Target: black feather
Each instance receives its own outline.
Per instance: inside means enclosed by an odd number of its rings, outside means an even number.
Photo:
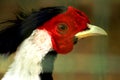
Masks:
[[[17,20],[10,20],[0,23],[0,24],[10,22],[15,24],[13,25],[8,28],[4,30],[0,31],[0,53],[9,53],[7,52],[11,53],[15,51],[16,51],[17,48],[23,40],[30,36],[30,35],[33,31],[35,29],[39,26],[43,25],[46,21],[48,21],[55,16],[65,11],[66,11],[67,8],[63,7],[48,7],[50,8],[45,8],[41,9],[38,11],[32,13],[31,15],[27,16],[23,16],[23,15],[21,12],[17,18]],[[23,19],[24,18],[26,19]]]
[[[35,29],[39,26],[43,25],[44,23],[52,18],[57,15],[65,11],[67,9],[64,7],[51,7],[47,8],[44,8],[39,11],[35,12],[32,14],[23,22],[21,28],[20,26],[21,34],[21,35],[25,37],[26,38],[27,37],[31,34],[34,29]]]
[[[14,22],[14,25],[8,27],[8,28],[1,31],[0,32],[0,52],[1,54],[6,53],[10,52],[8,53],[10,53],[15,51],[17,47],[20,43],[22,41],[20,36],[19,35],[19,31],[18,27],[21,26],[20,22],[22,21],[18,19],[19,20],[12,21],[14,20],[9,20],[5,22]]]
[[[54,66],[54,62],[57,56],[57,52],[53,51],[52,51],[48,52],[48,53],[44,58],[42,61],[42,73],[38,76],[40,76],[41,80],[53,80],[52,74]]]

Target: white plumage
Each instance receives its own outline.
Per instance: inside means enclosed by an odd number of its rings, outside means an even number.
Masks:
[[[32,34],[29,36],[31,37],[29,37],[22,42],[24,43],[20,43],[22,44],[17,48],[16,55],[13,62],[10,66],[8,70],[2,79],[3,80],[40,80],[39,75],[42,71],[41,62],[43,58],[44,60],[44,57],[48,52],[49,51],[51,50],[52,46],[51,38],[47,31],[45,30],[41,30],[35,29],[37,30],[34,30]]]

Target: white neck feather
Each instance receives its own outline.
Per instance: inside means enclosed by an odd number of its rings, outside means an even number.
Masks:
[[[16,52],[16,57],[15,55],[14,61],[10,66],[10,67],[2,79],[3,80],[40,80],[39,75],[42,71],[41,62],[44,57],[52,47],[51,38],[47,31],[45,30],[41,30],[35,29],[37,30],[34,30],[32,34],[31,34],[29,38],[25,39],[23,43],[19,46]]]

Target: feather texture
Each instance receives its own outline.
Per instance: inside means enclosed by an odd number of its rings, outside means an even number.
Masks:
[[[51,50],[52,46],[51,37],[47,32],[48,31],[42,30],[34,30],[32,34],[31,34],[29,38],[25,39],[21,45],[19,46],[16,52],[16,54],[15,58],[13,62],[8,70],[8,71],[2,79],[3,80],[42,80],[39,78],[39,74],[42,73],[42,66],[41,66],[42,64],[41,63],[44,58],[45,55]]]
[[[7,29],[0,31],[0,54],[4,54],[9,52],[10,55],[11,53],[16,51],[17,47],[21,44],[22,41],[30,36],[33,31],[34,30],[38,27],[42,26],[44,23],[48,21],[55,16],[65,11],[67,8],[59,6],[57,7],[52,7],[40,9],[39,11],[36,11],[29,15],[25,16],[22,15],[26,15],[25,14],[21,12],[18,14],[16,15],[19,15],[16,20],[8,20],[4,22],[1,22],[0,24],[9,22],[11,23],[15,23],[7,28]],[[21,18],[22,16],[22,20]]]

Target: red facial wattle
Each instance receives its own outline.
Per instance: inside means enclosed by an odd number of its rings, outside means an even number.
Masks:
[[[51,36],[52,40],[53,48],[56,52],[63,54],[65,54],[71,51],[73,48],[74,42],[73,44],[73,39],[76,33],[80,32],[81,31],[82,31],[87,28],[87,23],[89,23],[89,21],[86,15],[82,12],[72,7],[68,7],[68,10],[65,12],[58,15],[54,17],[43,25],[44,26],[40,26],[39,29],[44,29],[48,31]]]

